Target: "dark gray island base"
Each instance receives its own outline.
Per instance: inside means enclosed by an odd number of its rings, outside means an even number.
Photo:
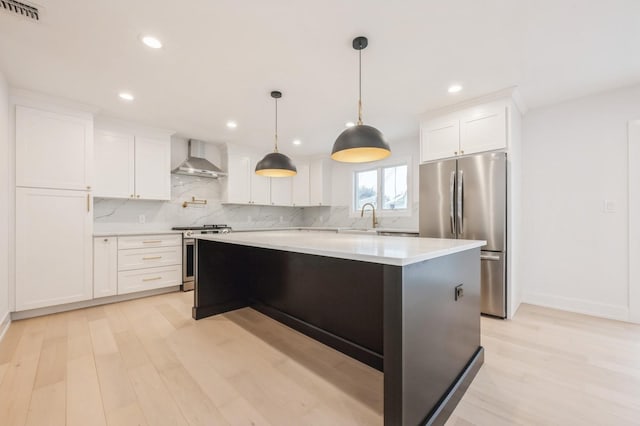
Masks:
[[[484,360],[484,351],[480,344],[480,248],[474,248],[402,266],[339,258],[216,241],[197,239],[196,243],[195,300],[192,317],[197,319],[249,306],[319,341],[384,372],[384,425],[444,424],[480,368]],[[456,297],[456,287],[461,285],[464,293]]]

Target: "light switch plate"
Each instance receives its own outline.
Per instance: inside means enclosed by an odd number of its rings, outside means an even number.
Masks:
[[[615,213],[616,211],[616,201],[614,200],[604,200],[603,203],[603,209],[604,213]]]

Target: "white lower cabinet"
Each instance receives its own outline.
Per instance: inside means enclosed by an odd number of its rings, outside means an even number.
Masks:
[[[118,254],[117,237],[95,237],[93,247],[93,297],[98,298],[102,297],[113,296],[117,294],[118,276]]]
[[[92,299],[93,294],[92,281],[92,238],[93,218],[91,193],[85,191],[26,188],[18,187],[16,191],[16,282],[15,290],[16,311],[21,311]]]
[[[117,291],[118,295],[179,285],[182,283],[182,240],[180,234],[169,234],[167,235],[151,235],[118,237],[117,264],[118,264]]]
[[[120,271],[118,274],[118,294],[125,294],[142,291],[178,285],[181,283],[182,269],[180,265],[173,265],[175,266],[162,267],[139,269],[127,271]]]

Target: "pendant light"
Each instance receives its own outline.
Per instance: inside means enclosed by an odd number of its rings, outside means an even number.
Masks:
[[[331,158],[339,162],[356,163],[361,163],[374,161],[383,159],[387,157],[391,154],[390,147],[381,132],[372,126],[364,125],[362,121],[362,75],[361,58],[362,50],[367,47],[368,41],[366,37],[361,36],[354,39],[352,44],[353,48],[359,52],[359,89],[358,112],[358,120],[356,125],[346,129],[339,135],[334,144],[332,151]]]
[[[267,154],[262,160],[257,163],[255,170],[256,174],[267,177],[289,177],[297,174],[297,170],[291,159],[285,155],[278,152],[277,113],[277,100],[282,97],[282,93],[278,91],[271,91],[271,97],[275,99],[275,141],[274,152]]]

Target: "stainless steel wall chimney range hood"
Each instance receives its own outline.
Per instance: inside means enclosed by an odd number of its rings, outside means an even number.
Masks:
[[[216,179],[219,177],[228,175],[226,173],[206,159],[204,158],[204,142],[190,139],[188,142],[188,158],[171,172],[178,174],[211,178]]]

